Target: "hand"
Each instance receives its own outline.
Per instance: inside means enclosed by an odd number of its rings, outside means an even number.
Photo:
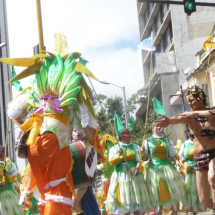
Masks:
[[[123,153],[123,149],[121,148],[119,148],[118,154],[120,157]]]
[[[138,176],[139,174],[139,167],[136,167],[133,172],[134,176]]]
[[[176,164],[180,169],[182,167],[181,163],[177,160],[176,159]]]
[[[186,168],[188,172],[193,173],[194,170],[193,167],[189,166],[190,165],[186,162],[184,163]]]
[[[0,182],[0,188],[3,188],[5,186],[3,182]]]
[[[164,119],[160,120],[155,120],[156,127],[157,126],[161,127],[159,128],[162,129],[166,127],[169,126],[170,122],[169,123],[169,118],[164,115],[163,116]]]
[[[144,145],[142,145],[141,150],[142,154],[143,153],[145,152],[145,148]]]

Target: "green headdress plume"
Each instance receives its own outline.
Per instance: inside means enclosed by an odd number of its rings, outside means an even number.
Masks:
[[[44,111],[44,99],[48,99],[53,105],[53,110],[59,112],[63,111],[62,107],[68,106],[68,105],[77,100],[78,100],[85,106],[86,104],[92,114],[95,118],[95,114],[91,104],[90,99],[92,102],[92,95],[90,90],[82,74],[84,74],[90,77],[95,80],[99,81],[86,67],[85,65],[87,61],[81,58],[81,53],[75,52],[61,56],[58,52],[56,55],[47,51],[46,54],[42,54],[36,55],[30,58],[4,58],[0,59],[0,63],[1,62],[16,66],[21,66],[28,67],[8,82],[11,83],[27,77],[31,75],[35,74],[35,78],[31,82],[32,90],[27,92],[29,96],[28,104],[33,107],[38,107],[37,112]]]

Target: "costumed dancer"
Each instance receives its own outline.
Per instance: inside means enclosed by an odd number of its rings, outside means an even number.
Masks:
[[[174,148],[173,142],[166,138],[164,138],[162,134],[163,130],[158,127],[154,124],[152,129],[153,133],[152,137],[146,139],[141,149],[144,160],[150,157],[149,165],[147,169],[146,176],[146,182],[149,193],[150,198],[158,214],[162,214],[163,208],[167,210],[173,209],[173,213],[177,215],[178,203],[180,201],[185,200],[185,193],[182,180],[180,176],[175,167],[170,160],[174,161],[178,166],[182,166],[176,158],[176,152]]]
[[[114,170],[114,166],[110,164],[109,160],[108,162],[109,152],[110,148],[114,146],[116,144],[116,140],[110,135],[108,134],[104,134],[100,139],[101,145],[103,149],[105,152],[106,161],[105,162],[98,165],[97,164],[97,169],[99,170],[103,170],[102,178],[103,186],[104,201],[106,201],[110,185],[110,181],[112,174]],[[102,215],[108,214],[106,210],[105,206],[105,204],[103,208],[100,207],[100,209],[102,213]]]
[[[118,144],[111,148],[109,154],[109,161],[114,167],[114,171],[111,177],[111,181],[106,203],[106,210],[110,209],[110,213],[115,214],[128,214],[132,213],[135,215],[141,214],[139,213],[148,211],[152,209],[152,207],[148,192],[144,181],[144,177],[142,173],[139,174],[140,165],[141,165],[139,150],[139,146],[131,142],[132,137],[129,129],[122,129],[119,133],[119,141],[120,148]],[[130,168],[129,169],[124,159],[125,157]],[[131,168],[132,174],[130,171]]]
[[[77,214],[77,212],[79,212],[78,214],[83,215],[81,214],[89,215],[93,214],[94,215],[99,215],[101,214],[96,200],[93,191],[92,186],[89,186],[85,187],[78,189],[75,190],[77,196],[75,197],[73,197],[74,204],[73,209],[73,214]],[[72,133],[72,141],[69,143],[72,144],[78,142],[82,143],[85,147],[83,140],[85,136],[83,129],[81,129],[73,128]]]
[[[82,127],[88,139],[88,143],[98,151],[104,159],[98,136],[98,124],[95,118],[95,114],[91,104],[92,96],[91,92],[82,74],[84,73],[96,80],[98,80],[84,65],[87,61],[82,58],[80,53],[74,52],[75,53],[60,55],[58,52],[55,56],[53,53],[37,55],[32,58],[16,59],[10,59],[4,58],[0,60],[2,62],[16,66],[22,66],[29,67],[13,78],[10,83],[34,74],[36,78],[31,81],[31,88],[26,89],[18,96],[13,101],[8,104],[8,116],[19,124],[25,135],[29,135],[26,142],[27,148],[27,156],[38,188],[41,194],[41,198],[38,204],[41,215],[62,214],[70,214],[72,209],[72,197],[75,193],[71,172],[73,167],[73,161],[69,146],[70,133],[71,127]],[[31,118],[25,121],[26,117],[32,111],[33,114]]]
[[[18,194],[15,189],[13,185],[17,180],[17,172],[16,165],[8,158],[7,157],[6,162],[4,161],[5,151],[5,147],[1,146],[0,147],[0,214],[3,215],[23,215],[23,212],[21,206],[19,206],[19,203]]]
[[[196,180],[199,197],[200,203],[207,208],[213,209],[213,214],[215,214],[215,168],[214,164],[215,160],[215,138],[215,120],[215,113],[214,109],[207,110],[206,106],[208,105],[206,98],[207,96],[203,90],[197,86],[192,86],[194,87],[189,88],[185,96],[190,107],[193,111],[183,113],[178,116],[174,116],[169,118],[163,115],[164,119],[155,121],[158,126],[166,127],[169,125],[180,124],[180,123],[189,125],[190,131],[190,136],[194,144],[194,168],[196,171]],[[212,189],[212,200],[210,195]]]
[[[180,162],[181,166],[180,169],[176,164],[176,168],[179,173],[181,176],[184,182],[184,178],[186,174],[185,171],[186,173],[186,169],[183,162],[182,161],[179,155],[179,152],[182,145],[182,141],[178,139],[177,142],[178,143],[174,146],[176,153],[176,159]]]
[[[205,207],[201,204],[199,200],[197,187],[196,182],[196,170],[194,170],[194,159],[193,161],[194,153],[194,143],[190,138],[184,142],[180,149],[179,154],[180,159],[183,161],[186,168],[185,186],[186,194],[186,203],[185,207],[188,211],[192,211],[194,215],[196,214],[198,210],[205,211]],[[190,131],[188,129],[188,136],[190,135]]]
[[[38,202],[36,198],[34,197],[34,193],[35,189],[37,189],[36,185],[36,181],[34,176],[33,175],[30,165],[30,163],[28,163],[26,168],[23,169],[23,180],[21,190],[20,188],[21,194],[19,204],[22,204],[26,215],[40,215],[40,214],[37,202]],[[29,188],[27,190],[26,187],[28,187]],[[27,185],[28,183],[28,186]]]

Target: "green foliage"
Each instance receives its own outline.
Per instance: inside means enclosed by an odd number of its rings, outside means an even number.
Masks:
[[[98,94],[99,99],[111,125],[112,129],[114,129],[114,114],[116,113],[119,117],[121,120],[124,127],[125,127],[125,119],[123,102],[123,98],[118,96],[112,97],[108,97],[104,95],[100,94]],[[146,94],[144,88],[139,89],[136,93],[132,95],[132,97],[127,100],[127,108],[128,116],[133,116],[142,103],[148,104],[147,103],[147,99],[141,99],[141,101],[140,102],[140,97],[144,97]],[[94,94],[94,103],[93,105],[96,111],[96,115],[100,122],[100,135],[109,134],[113,135],[113,133],[110,127],[102,110],[99,105],[97,98],[96,98]],[[142,145],[145,129],[145,122],[141,123],[139,123],[136,119],[134,122],[134,129],[132,132],[132,141],[137,144]],[[153,121],[157,119],[161,119],[162,117],[154,112],[152,103],[151,101],[149,108],[148,119],[146,133],[145,138],[152,136],[152,127]],[[166,138],[169,134],[164,131],[164,135]]]

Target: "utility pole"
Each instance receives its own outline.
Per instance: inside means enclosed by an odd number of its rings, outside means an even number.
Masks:
[[[44,44],[43,35],[42,20],[41,9],[41,5],[40,0],[36,0],[36,4],[37,16],[38,29],[39,43],[39,54],[42,54],[42,52],[44,49]]]

